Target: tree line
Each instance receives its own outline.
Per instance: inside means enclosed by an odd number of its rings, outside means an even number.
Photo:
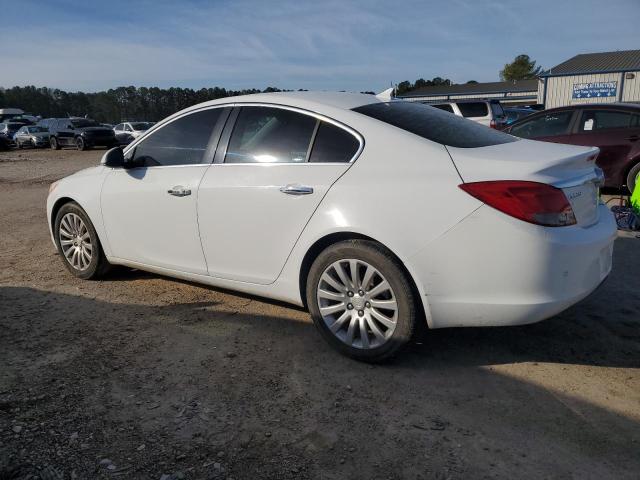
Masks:
[[[0,107],[14,107],[44,118],[75,116],[87,116],[100,122],[111,123],[132,120],[158,121],[180,110],[195,104],[224,97],[265,92],[281,91],[273,86],[263,89],[228,90],[220,87],[204,88],[198,90],[174,87],[166,89],[155,87],[121,87],[93,93],[77,92],[68,92],[58,89],[30,86],[22,87],[16,86],[5,89],[0,88]]]
[[[20,108],[27,112],[47,118],[52,117],[87,116],[103,123],[118,123],[124,121],[135,120],[158,121],[180,110],[199,103],[224,97],[257,93],[283,91],[272,86],[262,90],[257,89],[229,90],[219,87],[195,89],[173,87],[166,89],[155,87],[121,87],[93,93],[77,92],[68,92],[58,89],[30,86],[22,87],[16,86],[11,88],[0,88],[0,108],[7,107]],[[500,77],[504,80],[520,80],[537,76],[541,70],[527,55],[519,55],[500,72]],[[436,77],[431,80],[419,79],[414,82],[402,81],[396,87],[396,95],[402,95],[422,87],[440,85],[453,85],[452,81],[446,78]],[[473,80],[466,83],[478,83]],[[374,93],[369,91],[361,93]]]

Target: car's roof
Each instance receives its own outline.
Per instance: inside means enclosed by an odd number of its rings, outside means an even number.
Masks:
[[[199,107],[211,105],[230,103],[253,103],[251,102],[281,104],[308,108],[313,105],[320,106],[325,106],[342,109],[349,110],[368,104],[382,102],[375,95],[343,92],[303,91],[296,91],[292,92],[283,92],[263,93],[221,98],[200,104]]]

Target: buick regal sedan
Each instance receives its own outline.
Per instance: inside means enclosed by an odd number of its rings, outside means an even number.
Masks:
[[[340,352],[360,360],[381,361],[406,344],[421,321],[431,328],[527,324],[549,318],[589,295],[610,273],[616,223],[598,198],[601,172],[595,165],[598,149],[523,140],[425,105],[381,100],[371,95],[298,92],[253,95],[207,102],[181,111],[152,127],[124,150],[112,149],[104,155],[101,165],[78,172],[51,185],[46,209],[53,241],[68,271],[83,279],[99,278],[116,264],[305,306],[323,337]]]

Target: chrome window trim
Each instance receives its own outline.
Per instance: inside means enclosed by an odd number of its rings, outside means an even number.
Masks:
[[[349,126],[331,118],[313,111],[291,106],[266,102],[232,102],[234,103],[217,104],[199,108],[185,112],[165,122],[158,123],[148,130],[141,136],[136,139],[123,150],[124,157],[140,143],[156,132],[175,121],[188,115],[206,110],[218,108],[230,108],[248,106],[270,107],[284,109],[311,116],[321,121],[325,121],[350,133],[359,141],[359,148],[353,156],[348,162],[284,162],[262,163],[258,162],[252,163],[247,162],[239,163],[214,163],[212,158],[209,162],[193,164],[151,166],[143,167],[134,167],[134,169],[141,168],[151,168],[155,169],[162,168],[190,167],[197,166],[226,165],[244,165],[249,166],[262,165],[266,166],[271,165],[305,165],[309,166],[314,165],[348,165],[353,163],[360,155],[364,149],[365,144],[364,137],[356,130]]]
[[[324,121],[344,130],[348,132],[358,140],[359,144],[359,148],[348,162],[309,162],[308,159],[304,162],[276,162],[270,163],[252,162],[230,163],[223,162],[215,165],[272,165],[276,164],[289,165],[347,165],[352,163],[357,159],[364,149],[365,142],[363,136],[356,130],[349,126],[331,118],[313,111],[287,105],[267,102],[235,102],[231,105],[234,107],[253,106],[260,107],[277,108],[291,111],[316,118],[317,120]],[[311,140],[315,140],[315,135]],[[226,151],[224,155],[226,158]]]

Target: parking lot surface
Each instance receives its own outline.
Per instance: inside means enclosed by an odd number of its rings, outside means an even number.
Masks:
[[[594,295],[555,318],[525,327],[441,330],[429,332],[391,363],[373,366],[355,362],[336,354],[315,331],[306,311],[124,268],[103,281],[81,281],[68,274],[49,239],[44,205],[50,182],[80,169],[97,164],[104,151],[0,151],[0,478],[26,478],[31,473],[48,471],[49,478],[204,478],[443,479],[639,478],[640,462],[640,240],[631,235],[616,240],[613,274]]]

